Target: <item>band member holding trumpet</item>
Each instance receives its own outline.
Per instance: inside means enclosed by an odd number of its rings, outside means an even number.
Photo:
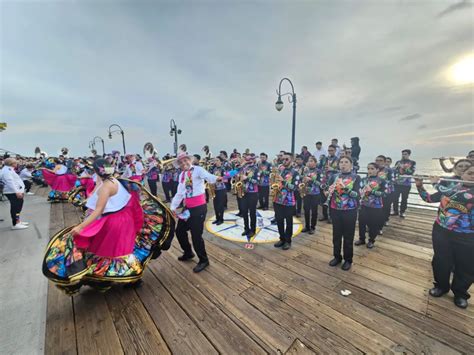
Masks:
[[[411,189],[411,178],[402,178],[398,176],[403,175],[413,175],[416,169],[416,161],[410,160],[411,150],[409,149],[403,149],[402,152],[402,159],[396,162],[394,169],[395,175],[395,195],[394,197],[395,201],[394,206],[394,211],[393,215],[398,215],[402,218],[406,217],[405,216],[405,212],[407,208],[408,197]],[[399,207],[400,195],[401,196],[400,211],[400,215],[399,212]]]
[[[336,146],[331,144],[328,148],[328,156],[322,162],[323,174],[322,183],[327,184],[330,179],[336,174],[338,173],[338,158],[336,155]],[[329,224],[332,222],[328,213],[328,205],[326,202],[326,196],[323,194],[321,197],[322,210],[323,216],[320,220],[321,221],[327,220]]]
[[[279,174],[276,174],[278,188],[275,192],[273,200],[274,204],[275,217],[278,228],[280,239],[274,246],[286,250],[290,250],[293,232],[293,215],[296,202],[295,197],[295,191],[298,187],[300,181],[300,177],[296,170],[292,166],[293,157],[291,153],[285,152],[282,157],[282,164],[279,168]]]
[[[300,194],[299,189],[296,189],[295,192],[296,205],[295,214],[298,219],[301,215],[301,212],[303,203],[303,199],[301,195]],[[305,165],[304,159],[302,155],[297,155],[295,161],[294,167],[297,172],[300,176],[301,177],[302,176]],[[307,150],[305,151],[309,153]]]
[[[393,197],[394,190],[393,177],[393,170],[387,166],[387,159],[384,155],[380,155],[376,157],[375,162],[379,168],[378,176],[385,181],[385,191],[384,195],[382,199],[383,207],[383,221],[381,221],[380,231],[379,234],[382,234],[382,230],[384,225],[388,224]]]
[[[469,296],[468,290],[474,281],[474,265],[473,261],[474,249],[474,167],[472,163],[461,175],[461,180],[450,188],[431,194],[424,189],[422,178],[415,178],[416,185],[419,193],[424,201],[432,203],[439,202],[438,216],[433,226],[432,237],[434,254],[432,261],[432,265],[435,282],[434,288],[430,289],[429,294],[434,297],[440,297],[451,290],[454,294],[454,302],[457,307],[467,308]],[[430,181],[437,184],[440,179],[434,176]],[[453,279],[450,285],[451,272],[453,272]]]
[[[224,223],[224,214],[225,206],[227,203],[227,191],[225,181],[215,183],[215,195],[213,200],[213,204],[215,212],[216,219],[211,223],[219,225]],[[214,159],[214,163],[210,168],[210,173],[216,176],[220,177],[224,177],[226,174],[226,169],[223,165],[223,160],[220,156]]]
[[[177,259],[181,261],[191,260],[194,256],[188,238],[188,231],[191,231],[193,247],[199,259],[198,264],[194,267],[193,271],[197,273],[205,269],[209,264],[204,242],[202,236],[207,210],[207,206],[205,196],[205,181],[212,184],[222,182],[223,178],[211,174],[201,167],[192,165],[191,161],[192,157],[186,153],[179,153],[177,159],[177,163],[182,172],[179,177],[179,183],[177,192],[171,203],[170,209],[175,214],[178,207],[184,201],[185,210],[179,214],[179,218],[176,230],[176,235],[184,254]]]
[[[360,188],[360,177],[352,172],[352,159],[349,157],[344,157],[339,160],[339,165],[340,173],[333,175],[326,186],[326,192],[330,209],[330,214],[332,219],[333,231],[333,251],[334,257],[329,263],[330,266],[337,266],[344,259],[342,269],[346,271],[351,268],[353,255],[353,247],[355,228],[357,217],[357,210],[359,206]],[[343,257],[341,254],[341,248],[343,242]]]
[[[365,245],[367,227],[368,228],[369,240],[367,244],[367,248],[372,249],[374,246],[375,240],[382,226],[383,226],[385,217],[383,207],[383,199],[386,193],[387,180],[383,179],[379,174],[381,170],[380,166],[376,163],[369,163],[367,167],[367,176],[361,180],[361,207],[359,213],[359,240],[355,242],[356,246]]]
[[[305,217],[305,227],[302,231],[303,233],[314,234],[317,222],[318,208],[320,201],[320,192],[321,178],[319,169],[317,169],[317,160],[314,156],[310,156],[308,159],[307,165],[301,176],[302,183],[299,185],[303,191],[300,190],[300,194],[303,198],[304,211]]]
[[[256,156],[252,153],[248,153],[245,158],[245,164],[242,168],[240,174],[241,178],[240,178],[243,183],[244,194],[241,201],[242,212],[244,221],[244,231],[242,235],[250,239],[256,234],[256,218],[257,220],[256,210],[258,199],[258,185],[260,178],[259,170],[256,164]]]
[[[269,202],[269,178],[271,171],[271,163],[267,160],[269,156],[265,153],[260,153],[260,161],[258,165],[260,176],[258,186],[259,204],[259,208],[264,210],[268,210]]]

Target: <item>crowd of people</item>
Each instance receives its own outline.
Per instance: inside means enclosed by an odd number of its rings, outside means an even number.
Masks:
[[[328,264],[333,267],[342,264],[342,270],[349,271],[353,262],[353,247],[365,245],[371,250],[392,215],[405,219],[409,194],[413,180],[422,199],[428,202],[439,202],[438,216],[433,226],[433,270],[436,286],[429,291],[433,297],[440,297],[451,289],[455,293],[454,303],[461,308],[467,307],[468,289],[474,281],[474,267],[471,259],[474,254],[474,151],[469,152],[465,159],[451,160],[452,168],[447,167],[444,157],[439,161],[444,170],[455,174],[448,179],[431,178],[435,193],[431,194],[424,189],[422,177],[416,175],[416,162],[412,160],[410,148],[402,150],[400,159],[392,166],[392,158],[381,154],[368,164],[365,177],[359,175],[360,140],[355,136],[351,141],[351,147],[340,147],[336,138],[325,150],[321,142],[316,142],[313,154],[305,145],[296,156],[281,150],[271,162],[265,151],[257,155],[247,150],[242,154],[235,148],[230,155],[225,150],[214,156],[208,146],[204,146],[201,154],[189,155],[185,145],[181,145],[176,157],[166,156],[160,159],[155,155],[145,158],[131,153],[123,157],[116,151],[103,157],[75,158],[66,157],[17,160],[10,158],[4,159],[1,176],[4,184],[4,192],[11,204],[12,229],[28,229],[28,224],[20,219],[24,193],[28,193],[32,180],[51,187],[49,201],[64,200],[75,186],[83,186],[88,208],[93,212],[72,231],[79,248],[87,249],[96,244],[93,252],[111,258],[123,255],[133,247],[133,237],[137,232],[136,216],[128,192],[122,189],[114,178],[119,176],[143,184],[147,183],[152,195],[157,195],[157,184],[161,181],[166,203],[178,222],[175,233],[183,252],[178,260],[185,261],[194,258],[196,253],[199,260],[193,271],[200,272],[209,266],[203,235],[208,203],[211,198],[216,217],[213,223],[222,225],[230,191],[236,196],[239,216],[243,218],[244,234],[251,242],[257,231],[257,209],[269,210],[271,201],[280,240],[273,246],[286,250],[291,249],[293,233],[293,217],[304,215],[304,233],[314,234],[319,220],[332,224],[333,238],[333,258]],[[95,234],[94,226],[102,216],[125,211],[122,222],[130,220],[128,233],[112,232],[126,238],[127,244]],[[117,248],[111,247],[112,242],[122,246]],[[354,242],[358,222],[358,239]],[[192,248],[188,238],[188,231],[191,235]],[[450,276],[453,271],[454,277],[451,285]],[[318,210],[323,214],[318,220]]]

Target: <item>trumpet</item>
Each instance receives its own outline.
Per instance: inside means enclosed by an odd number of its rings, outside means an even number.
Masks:
[[[440,181],[454,182],[461,183],[467,183],[474,184],[474,181],[468,181],[459,179],[455,179],[447,177],[434,176],[424,175],[399,175],[398,177],[402,178],[406,178],[421,179],[421,180],[425,179],[429,179],[433,177],[436,177],[440,179]]]

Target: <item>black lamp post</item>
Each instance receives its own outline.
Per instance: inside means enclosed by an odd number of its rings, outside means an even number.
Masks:
[[[174,144],[174,152],[175,156],[177,156],[178,146],[178,134],[182,134],[182,130],[177,128],[176,124],[173,118],[170,121],[170,136],[173,136],[173,134],[175,139]]]
[[[93,150],[94,148],[95,150],[95,143],[92,141],[90,141],[89,144],[89,149]]]
[[[119,132],[122,136],[122,141],[123,145],[124,155],[126,155],[126,149],[125,145],[124,132],[122,128],[117,124],[113,124],[109,126],[108,132],[109,139],[112,139],[112,133],[114,133]],[[111,127],[115,127],[118,129],[114,130],[110,130],[113,128]]]
[[[99,137],[100,136],[95,136],[93,139],[93,141],[94,145],[97,138],[100,142],[101,142],[103,151],[103,157],[105,154],[105,147],[103,138]]]
[[[281,111],[283,109],[284,105],[282,100],[282,96],[290,95],[289,96],[289,102],[293,104],[293,110],[292,127],[292,131],[291,152],[293,156],[295,152],[295,136],[296,114],[296,102],[297,102],[293,84],[290,79],[286,78],[284,78],[279,82],[279,87],[277,91],[278,98],[275,104],[275,107],[277,111]],[[293,92],[289,93],[281,94],[281,87],[284,80],[288,81],[291,86]]]

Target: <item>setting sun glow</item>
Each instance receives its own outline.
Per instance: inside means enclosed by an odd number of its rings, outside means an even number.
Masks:
[[[461,59],[451,66],[449,70],[449,76],[451,80],[457,84],[474,84],[474,53]]]

